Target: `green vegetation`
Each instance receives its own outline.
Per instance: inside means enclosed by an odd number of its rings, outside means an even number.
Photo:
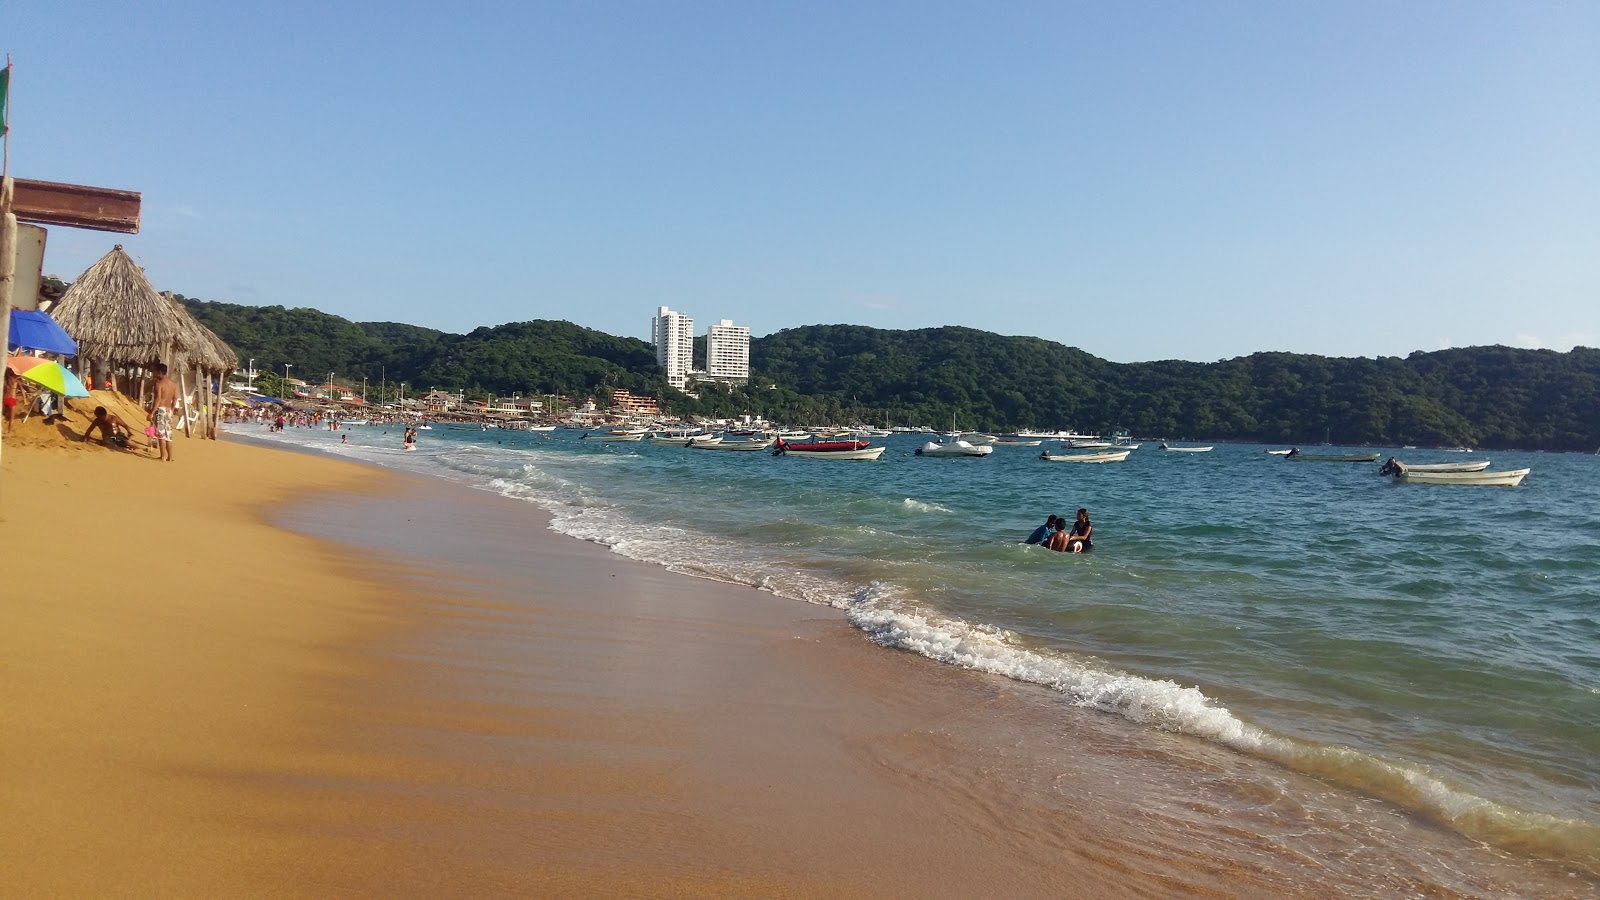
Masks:
[[[1375,359],[1265,353],[1213,363],[1175,361],[1117,364],[1057,343],[956,327],[893,331],[844,324],[793,328],[751,341],[753,384],[736,388],[702,384],[698,400],[667,387],[648,344],[553,320],[513,323],[457,335],[397,323],[354,323],[310,309],[253,307],[185,300],[190,311],[261,368],[281,373],[285,362],[314,382],[332,371],[342,383],[367,378],[371,398],[382,375],[392,387],[407,381],[413,393],[435,387],[480,396],[491,393],[594,395],[603,401],[615,387],[661,399],[673,413],[723,416],[750,412],[791,423],[866,422],[947,427],[954,417],[962,429],[1071,428],[1087,431],[1125,430],[1140,436],[1310,444],[1322,441],[1397,446],[1406,444],[1593,451],[1600,443],[1600,350],[1580,348],[1568,353],[1483,346]]]

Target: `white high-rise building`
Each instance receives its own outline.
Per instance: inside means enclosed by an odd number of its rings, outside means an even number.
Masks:
[[[750,332],[748,327],[736,326],[731,319],[723,319],[708,329],[706,344],[706,373],[713,380],[747,382],[749,375],[749,358]]]
[[[655,347],[658,364],[665,370],[669,384],[681,390],[686,387],[687,375],[693,364],[693,319],[681,312],[675,312],[662,305],[652,320],[652,341]]]

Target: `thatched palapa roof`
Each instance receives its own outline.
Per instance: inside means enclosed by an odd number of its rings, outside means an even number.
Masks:
[[[110,365],[143,365],[164,360],[185,348],[185,327],[172,305],[158,294],[139,267],[118,244],[74,281],[50,313],[78,343],[80,356]]]
[[[173,308],[183,325],[185,349],[182,354],[188,365],[197,366],[204,371],[212,373],[233,371],[237,369],[238,358],[236,352],[214,332],[204,326],[169,292],[162,292],[162,296]]]

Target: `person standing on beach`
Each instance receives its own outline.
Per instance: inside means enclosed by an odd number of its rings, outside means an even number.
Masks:
[[[9,433],[13,429],[15,410],[18,403],[18,389],[20,380],[16,374],[7,368],[4,373],[3,388],[3,408],[5,420],[5,431]]]
[[[177,389],[175,384],[168,376],[167,366],[157,362],[153,367],[156,375],[155,396],[151,410],[151,423],[155,430],[154,438],[157,444],[158,460],[171,461],[171,445],[174,413],[177,401]]]

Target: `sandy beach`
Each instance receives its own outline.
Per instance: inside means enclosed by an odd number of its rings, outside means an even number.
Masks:
[[[1326,896],[1364,886],[1369,893],[1516,893],[1532,884],[1527,865],[1481,866],[1445,890],[1400,853],[1345,872],[1328,866],[1353,847],[1311,807],[1291,812],[1311,837],[1287,846],[1254,822],[1283,814],[1281,795],[1254,785],[1292,780],[1227,752],[1089,713],[1063,717],[1048,692],[874,648],[834,610],[783,601],[752,588],[684,577],[545,530],[538,509],[485,492],[310,454],[179,438],[171,465],[137,453],[64,442],[34,421],[6,441],[0,519],[12,546],[0,622],[0,667],[5,695],[0,863],[8,894],[215,896]],[[1447,857],[1474,859],[1463,841],[1392,814],[1376,824]],[[1553,876],[1539,894],[1579,893]],[[1226,809],[1213,806],[1219,784],[1236,797]]]

